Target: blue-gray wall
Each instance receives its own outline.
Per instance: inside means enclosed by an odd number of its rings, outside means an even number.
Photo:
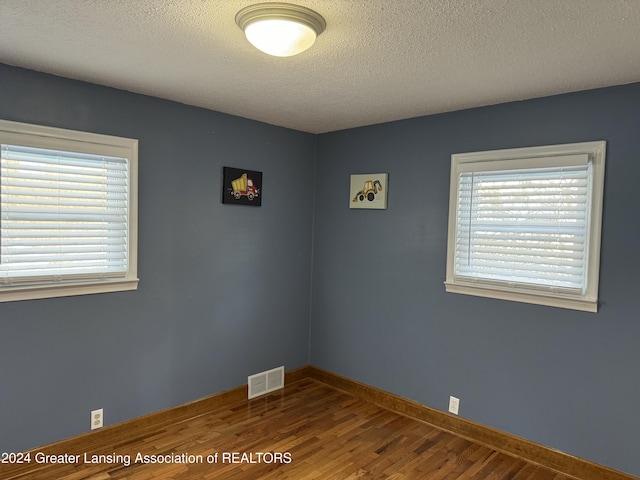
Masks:
[[[103,408],[107,425],[204,397],[245,383],[247,375],[282,365],[289,369],[308,364],[311,259],[315,136],[198,108],[0,65],[0,118],[139,139],[139,291],[19,302],[0,303],[0,452],[16,452],[88,431],[92,409]],[[221,174],[224,165],[264,172],[262,208],[221,205]]]
[[[449,395],[460,397],[460,416],[640,476],[638,448],[640,389],[640,253],[639,189],[640,161],[640,84],[630,85],[443,114],[322,135],[318,137],[311,338],[311,364],[447,411]],[[452,153],[587,141],[608,141],[600,281],[600,311],[596,314],[446,293],[444,287],[446,257],[450,159]],[[349,210],[349,174],[389,172],[388,210]]]
[[[175,103],[0,65],[0,118],[140,139],[139,291],[0,304],[0,451],[14,451],[46,444],[88,430],[90,409],[105,408],[105,423],[112,424],[243,384],[248,374],[283,364],[289,369],[310,363],[446,411],[449,395],[459,396],[461,416],[639,476],[640,462],[636,449],[640,418],[635,409],[640,403],[639,347],[640,269],[637,177],[640,173],[640,84],[624,86],[432,116],[315,136]],[[444,293],[450,154],[457,152],[598,140],[608,140],[599,312],[594,314]],[[224,165],[264,171],[264,196],[262,208],[220,205],[220,174]],[[389,172],[389,205],[386,211],[348,210],[349,174]]]

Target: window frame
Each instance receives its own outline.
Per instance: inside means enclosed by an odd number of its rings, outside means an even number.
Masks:
[[[452,154],[451,162],[447,254],[445,292],[462,294],[593,312],[598,312],[599,273],[606,150],[606,141],[595,141],[578,143]],[[587,259],[584,291],[581,295],[567,293],[559,289],[542,290],[521,284],[510,284],[506,282],[496,282],[482,279],[459,276],[455,274],[455,265],[457,226],[457,208],[460,172],[472,170],[476,164],[479,170],[490,162],[514,164],[523,169],[541,167],[549,157],[566,157],[588,154],[592,171],[591,196],[589,216],[588,240],[586,244]]]
[[[138,239],[138,140],[134,139],[18,122],[0,120],[0,144],[10,144],[40,148],[127,158],[129,171],[128,206],[128,267],[125,276],[114,278],[106,278],[76,279],[67,281],[17,285],[0,285],[0,302],[48,298],[101,293],[107,293],[136,290],[139,282],[137,274]]]

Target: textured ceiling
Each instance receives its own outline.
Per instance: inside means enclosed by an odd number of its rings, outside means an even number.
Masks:
[[[309,132],[319,133],[465,108],[640,81],[640,0],[300,0],[295,3],[314,9],[326,19],[327,27],[310,50],[292,58],[272,58],[251,47],[233,20],[237,11],[256,0],[0,0],[0,62],[168,99]]]

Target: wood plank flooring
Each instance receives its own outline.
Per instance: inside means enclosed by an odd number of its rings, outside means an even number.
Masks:
[[[424,480],[571,480],[565,476],[461,438],[419,421],[393,413],[309,378],[289,384],[284,390],[249,401],[240,401],[152,433],[122,440],[92,452],[59,452],[81,455],[75,464],[47,464],[45,469],[29,473],[19,478],[33,480],[209,480],[214,479],[237,480],[271,479],[302,480],[318,479],[337,480],[357,479]],[[164,463],[145,463],[154,459],[170,460]],[[94,458],[99,463],[86,463]]]

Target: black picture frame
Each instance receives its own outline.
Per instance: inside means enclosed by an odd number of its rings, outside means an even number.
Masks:
[[[256,171],[231,167],[223,167],[222,204],[229,204],[255,206],[261,206],[262,202],[262,181],[263,173]]]

